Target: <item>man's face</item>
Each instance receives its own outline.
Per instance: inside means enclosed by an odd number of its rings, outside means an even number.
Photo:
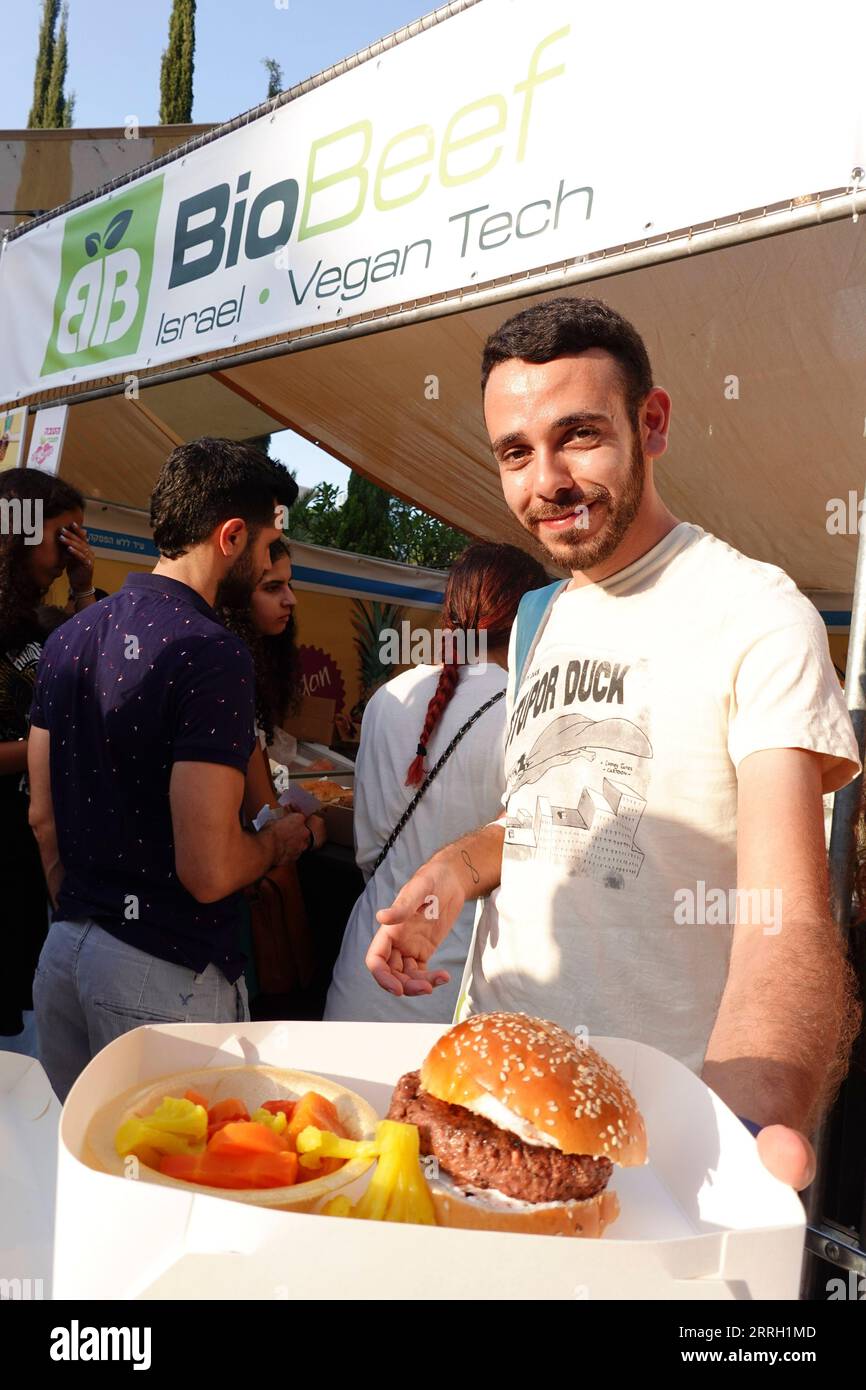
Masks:
[[[616,360],[604,350],[592,348],[576,356],[566,356],[542,365],[512,359],[495,366],[488,379],[484,402],[485,418],[499,468],[505,499],[512,513],[560,565],[573,571],[588,571],[605,562],[616,550],[637,515],[643,494],[646,464],[640,438],[632,429],[627,415],[622,376]]]
[[[269,546],[282,534],[276,526],[263,526],[257,531],[247,531],[246,545],[218,586],[217,597],[217,606],[240,609],[248,608],[255,590],[270,564]]]

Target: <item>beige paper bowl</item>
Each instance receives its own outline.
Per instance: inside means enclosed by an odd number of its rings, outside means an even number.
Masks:
[[[244,1102],[250,1114],[267,1100],[297,1100],[307,1091],[316,1091],[334,1104],[341,1122],[352,1140],[372,1139],[379,1119],[372,1106],[357,1094],[322,1076],[278,1067],[237,1065],[217,1068],[204,1068],[176,1073],[132,1087],[96,1113],[88,1127],[82,1161],[98,1171],[123,1177],[128,1176],[127,1161],[116,1152],[114,1138],[120,1124],[132,1116],[149,1114],[165,1096],[181,1098],[188,1089],[198,1091],[211,1106],[221,1100],[236,1097]],[[140,1162],[135,1166],[140,1180],[210,1196],[273,1209],[308,1212],[318,1210],[330,1197],[365,1173],[372,1160],[353,1159],[331,1174],[287,1187],[243,1190],[209,1187],[164,1175]]]

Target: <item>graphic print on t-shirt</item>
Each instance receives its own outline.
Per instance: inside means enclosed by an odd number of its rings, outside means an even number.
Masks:
[[[554,651],[548,651],[542,664],[527,674],[514,708],[507,738],[505,764],[508,794],[504,855],[519,859],[540,859],[565,865],[572,874],[589,877],[615,889],[638,876],[644,859],[639,840],[640,821],[645,809],[652,747],[649,735],[648,664],[644,658],[628,662],[598,657],[556,661]],[[612,712],[620,706],[629,712]]]

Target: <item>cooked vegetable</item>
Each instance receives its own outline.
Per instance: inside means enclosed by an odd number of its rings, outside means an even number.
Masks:
[[[281,1152],[214,1153],[209,1149],[200,1154],[176,1154],[162,1157],[159,1170],[165,1175],[200,1185],[236,1189],[263,1189],[294,1185],[297,1177],[298,1156],[286,1150]]]
[[[236,1098],[228,1098],[211,1107],[208,1113],[208,1140],[225,1124],[248,1120],[249,1113],[244,1102]]]
[[[264,1125],[280,1136],[286,1133],[289,1121],[284,1111],[274,1112],[262,1107],[254,1111],[250,1119],[252,1123]]]
[[[230,1122],[212,1137],[208,1144],[208,1154],[230,1154],[242,1157],[262,1153],[282,1153],[289,1152],[289,1146],[284,1136],[276,1133],[266,1125],[250,1122]]]
[[[143,1162],[152,1167],[159,1167],[159,1158],[164,1155],[189,1153],[203,1150],[208,1126],[207,1112],[202,1106],[184,1098],[165,1097],[153,1112],[145,1116],[132,1116],[119,1126],[115,1139],[115,1147],[121,1158],[133,1153]]]
[[[286,1116],[287,1122],[291,1120],[296,1106],[296,1102],[288,1100],[278,1100],[274,1101],[267,1101],[263,1103],[262,1109],[276,1115],[281,1113]]]
[[[296,1104],[286,1135],[290,1148],[295,1150],[298,1135],[311,1126],[344,1138],[348,1138],[334,1105],[319,1093],[311,1091],[304,1094]],[[324,1176],[338,1170],[345,1160],[338,1156],[325,1156],[314,1152],[305,1167],[311,1169],[318,1176]]]
[[[306,1166],[310,1158],[319,1154],[339,1156],[344,1159],[378,1157],[378,1163],[365,1193],[353,1207],[345,1196],[332,1199],[324,1209],[324,1214],[350,1216],[365,1219],[436,1225],[433,1204],[419,1162],[419,1135],[417,1126],[386,1120],[378,1124],[374,1141],[353,1141],[309,1126],[298,1135],[297,1144],[301,1165]]]

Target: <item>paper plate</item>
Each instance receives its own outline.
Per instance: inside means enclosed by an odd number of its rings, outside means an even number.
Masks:
[[[307,1091],[315,1091],[332,1102],[350,1139],[373,1139],[379,1118],[369,1102],[330,1079],[305,1072],[268,1066],[239,1065],[219,1068],[209,1067],[172,1074],[129,1089],[98,1112],[89,1124],[82,1159],[92,1169],[124,1177],[131,1177],[128,1160],[117,1154],[114,1141],[118,1126],[133,1115],[146,1116],[166,1097],[182,1098],[189,1088],[200,1093],[211,1107],[222,1099],[237,1098],[244,1102],[250,1114],[267,1100],[297,1100]],[[333,1173],[287,1187],[238,1190],[205,1186],[164,1175],[138,1161],[133,1171],[140,1180],[257,1206],[287,1210],[313,1211],[368,1170],[371,1159],[353,1159]]]

